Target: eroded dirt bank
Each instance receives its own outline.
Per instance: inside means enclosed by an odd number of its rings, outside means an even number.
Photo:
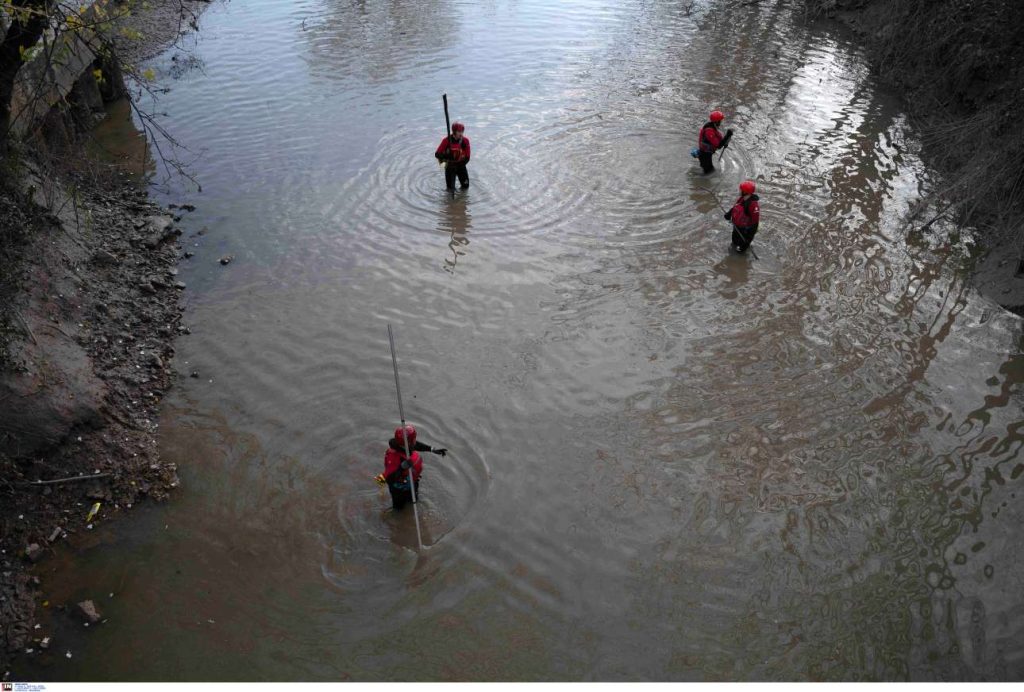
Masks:
[[[127,510],[142,499],[163,499],[178,484],[175,466],[160,460],[155,437],[159,402],[172,383],[173,341],[183,331],[181,303],[186,286],[178,280],[176,266],[180,253],[176,221],[191,209],[162,209],[148,200],[145,191],[132,184],[102,184],[76,175],[59,181],[23,151],[19,159],[6,162],[0,196],[0,480],[0,677],[8,679],[11,660],[60,645],[36,621],[36,607],[45,601],[45,585],[36,573],[56,546]],[[134,14],[128,21],[137,32],[119,47],[121,60],[135,65],[171,45],[180,36],[197,27],[195,20],[207,3],[164,0]],[[70,617],[86,621],[102,619],[102,614],[71,603],[46,603]]]
[[[33,630],[33,593],[41,585],[30,569],[57,544],[145,498],[162,499],[177,482],[174,468],[160,461],[155,440],[158,402],[170,385],[174,336],[181,330],[179,296],[185,286],[176,282],[177,242],[173,219],[135,190],[82,192],[77,202],[63,196],[44,200],[37,186],[36,232],[22,249],[21,287],[8,304],[13,317],[6,370],[0,378],[0,471],[4,495],[0,534],[3,556],[3,600],[0,604],[4,646],[8,653],[30,649],[47,635]]]

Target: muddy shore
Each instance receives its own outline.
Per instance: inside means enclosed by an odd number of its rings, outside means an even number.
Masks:
[[[6,248],[0,292],[4,305],[0,377],[0,628],[0,679],[9,680],[15,659],[61,645],[36,622],[37,607],[47,607],[79,622],[103,616],[73,603],[48,603],[40,569],[57,546],[148,499],[160,501],[178,484],[176,468],[160,459],[156,439],[159,402],[173,382],[174,339],[188,330],[181,321],[185,285],[178,280],[176,265],[181,255],[177,223],[191,208],[163,209],[148,200],[144,189],[130,183],[112,184],[78,177],[57,181],[26,157],[9,173],[0,203],[0,231],[5,239],[21,239]],[[179,37],[196,28],[195,20],[208,3],[165,0],[131,16],[130,24],[142,36],[117,47],[124,64],[136,65],[173,45]]]

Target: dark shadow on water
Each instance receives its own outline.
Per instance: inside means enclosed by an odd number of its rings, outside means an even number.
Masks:
[[[724,298],[733,299],[737,297],[739,288],[749,281],[750,264],[753,259],[749,252],[743,253],[738,253],[730,247],[725,255],[713,268],[715,273],[725,277],[727,281],[720,289],[721,294]]]

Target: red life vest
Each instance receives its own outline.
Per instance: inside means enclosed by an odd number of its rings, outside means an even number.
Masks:
[[[723,138],[723,134],[709,120],[702,128],[698,137],[698,147],[701,152],[708,153],[713,153],[719,146]]]
[[[734,225],[743,228],[750,228],[759,225],[759,206],[758,202],[759,198],[757,194],[752,194],[745,202],[742,195],[738,198],[731,211],[731,220]]]
[[[398,477],[402,483],[408,481],[409,469],[401,469],[401,462],[406,459],[405,452],[389,448],[385,455],[385,463],[384,476],[388,478],[397,471],[399,472]],[[422,459],[417,451],[412,451],[410,459],[414,479],[418,481],[421,475],[423,467]]]
[[[468,137],[463,135],[460,141],[456,141],[453,137],[447,136],[442,140],[435,153],[437,155],[443,155],[450,154],[452,162],[461,163],[468,163],[470,159],[470,145]]]

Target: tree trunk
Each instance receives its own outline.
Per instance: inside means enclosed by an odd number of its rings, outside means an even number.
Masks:
[[[11,102],[16,77],[22,66],[22,53],[35,45],[39,40],[48,25],[52,0],[14,0],[10,3],[14,9],[10,24],[0,44],[0,154],[7,150],[11,121]],[[21,9],[31,11],[27,16],[17,12]]]

